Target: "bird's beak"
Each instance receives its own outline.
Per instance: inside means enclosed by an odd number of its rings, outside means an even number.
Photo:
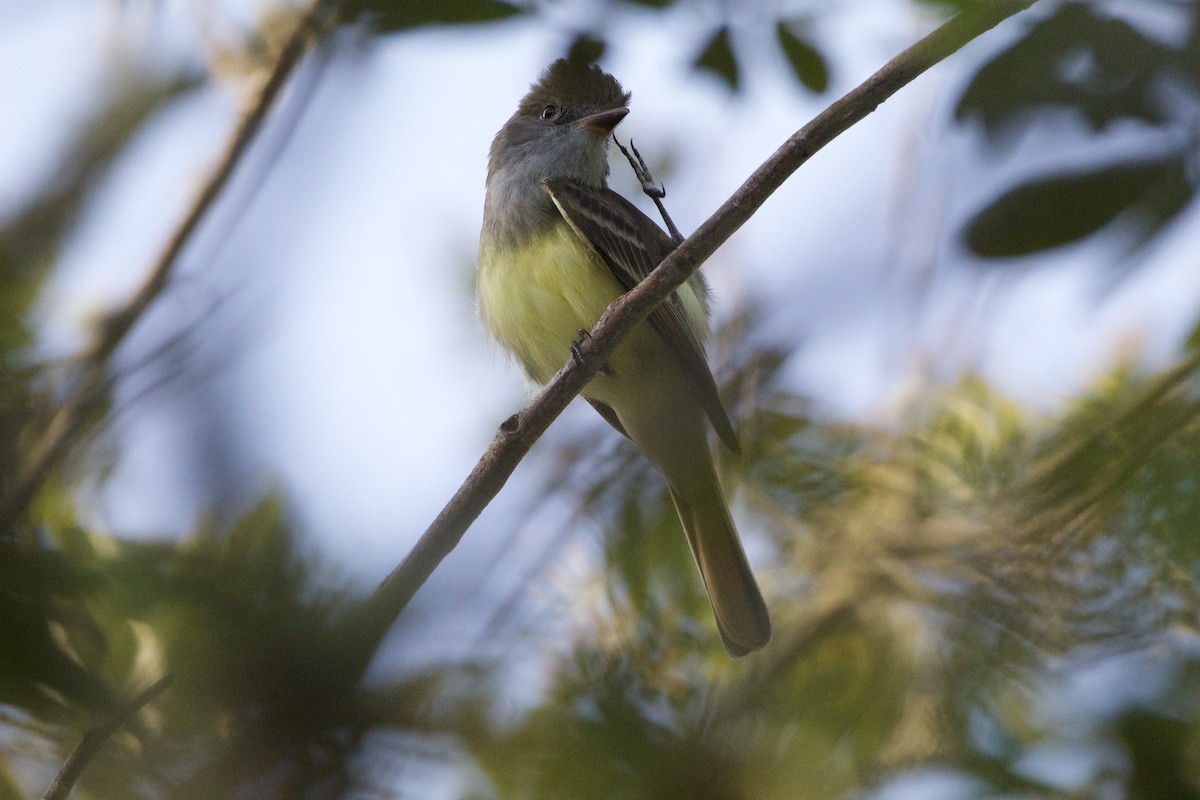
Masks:
[[[575,124],[582,127],[595,134],[607,137],[629,112],[629,108],[621,107],[592,114],[576,120]]]

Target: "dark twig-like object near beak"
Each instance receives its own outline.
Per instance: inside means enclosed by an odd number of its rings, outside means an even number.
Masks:
[[[684,238],[670,217],[662,201],[666,195],[665,186],[656,182],[644,160],[630,139],[629,150],[619,142],[614,135],[612,139],[629,162],[641,184],[643,192],[655,202],[673,240],[678,244],[682,242]]]

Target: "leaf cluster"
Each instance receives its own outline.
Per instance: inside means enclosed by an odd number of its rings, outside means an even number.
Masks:
[[[1131,253],[1147,246],[1194,201],[1197,189],[1195,114],[1200,105],[1200,5],[1156,1],[1124,9],[1128,16],[1114,16],[1094,3],[1062,2],[1028,28],[1027,33],[996,55],[975,74],[957,103],[956,118],[980,123],[992,143],[1009,146],[1016,138],[1052,121],[1065,119],[1082,124],[1094,141],[1080,144],[1107,144],[1109,149],[1081,164],[1055,168],[1014,185],[977,213],[967,226],[964,239],[971,252],[987,258],[1022,256],[1074,243],[1118,222]],[[1153,11],[1170,21],[1166,27],[1152,25]]]

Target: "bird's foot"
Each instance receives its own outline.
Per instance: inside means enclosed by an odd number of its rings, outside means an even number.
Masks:
[[[655,181],[646,163],[631,139],[627,150],[614,136],[614,140],[621,152],[629,162],[641,184],[644,193],[651,198],[660,199],[666,196],[665,186]]]
[[[570,350],[573,359],[578,366],[583,367],[584,361],[580,348],[586,339],[590,338],[590,332],[580,327],[577,331],[577,339],[572,342],[570,346]]]

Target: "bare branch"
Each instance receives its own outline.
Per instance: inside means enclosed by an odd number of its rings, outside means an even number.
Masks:
[[[914,78],[1007,18],[1033,5],[1037,0],[980,0],[890,61],[865,82],[834,103],[786,141],[695,233],[680,244],[643,282],[613,302],[579,347],[580,359],[571,358],[525,409],[507,419],[471,473],[404,559],[383,581],[364,608],[360,644],[370,645],[363,655],[367,660],[391,624],[438,565],[456,546],[469,526],[496,495],[533,444],[595,374],[597,366],[605,363],[619,342],[744,223],[789,176],[821,148],[862,119]]]
[[[43,795],[43,800],[64,800],[68,795],[82,773],[104,744],[114,733],[130,721],[141,709],[169,687],[173,679],[172,673],[167,673],[115,711],[106,722],[85,732]]]
[[[140,286],[124,306],[108,315],[88,350],[79,357],[82,371],[70,395],[58,409],[40,438],[31,449],[31,456],[14,482],[12,491],[0,500],[0,519],[14,519],[22,513],[89,419],[109,388],[107,373],[109,360],[147,309],[165,289],[182,252],[224,188],[256,136],[287,79],[313,44],[335,19],[337,0],[314,0],[285,43],[257,95],[232,133],[223,153],[186,214],[170,237]]]

